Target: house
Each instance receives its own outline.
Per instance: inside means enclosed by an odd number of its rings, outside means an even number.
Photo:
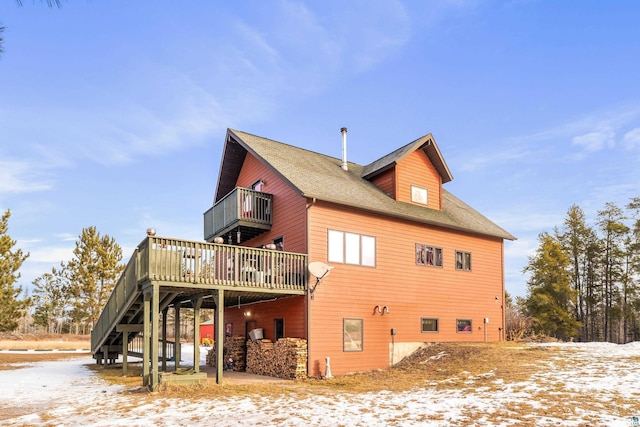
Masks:
[[[516,238],[443,188],[453,177],[432,135],[427,134],[364,166],[346,159],[346,129],[342,129],[343,158],[328,156],[237,130],[227,130],[212,208],[204,213],[204,243],[155,236],[150,231],[130,260],[92,332],[92,352],[99,363],[113,360],[121,353],[126,363],[127,349],[134,335],[157,336],[160,340],[144,340],[143,384],[156,387],[163,377],[158,371],[159,360],[166,372],[163,355],[175,354],[180,362],[180,342],[172,350],[166,340],[167,310],[175,310],[175,336],[180,336],[180,308],[185,307],[195,310],[194,342],[199,342],[198,312],[203,308],[215,308],[215,320],[215,342],[222,342],[225,336],[263,337],[275,341],[283,336],[307,339],[307,375],[312,376],[336,375],[388,367],[426,342],[494,342],[504,339],[504,241]],[[216,346],[217,361],[223,359],[223,346]],[[217,364],[216,381],[222,380],[222,364]],[[200,360],[197,346],[193,361]]]
[[[228,307],[224,314],[225,322],[244,329],[262,328],[266,338],[274,340],[283,336],[308,338],[308,375],[324,375],[328,356],[333,375],[387,367],[424,342],[479,341],[500,341],[504,332],[504,262],[503,241],[515,238],[444,189],[443,185],[452,180],[452,175],[432,135],[428,134],[365,166],[235,130],[228,130],[215,194],[214,205],[237,188],[252,188],[271,197],[271,227],[249,237],[242,245],[254,247],[276,244],[279,250],[307,254],[309,262],[322,261],[333,268],[311,295],[291,296],[240,308]],[[205,214],[205,239],[210,241],[217,236],[233,241],[237,233],[250,233],[243,225],[223,229],[206,222],[210,216]],[[343,128],[343,144],[347,137]]]

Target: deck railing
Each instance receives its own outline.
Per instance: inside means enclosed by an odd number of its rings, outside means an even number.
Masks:
[[[97,351],[101,341],[115,326],[122,316],[122,311],[126,305],[134,296],[139,289],[138,284],[137,268],[138,250],[136,249],[118,280],[98,319],[91,332],[91,348],[94,353]]]
[[[260,291],[276,290],[282,293],[303,294],[307,289],[307,255],[280,251],[211,243],[181,240],[152,236],[147,236],[137,248],[117,282],[92,332],[92,351],[97,351],[100,344],[114,328],[124,315],[126,310],[140,291],[139,284],[147,280],[154,281],[201,285],[221,286],[249,291],[254,289]]]
[[[241,221],[245,223],[260,225],[272,225],[272,195],[246,188],[237,187],[222,198],[212,207],[204,213],[204,232],[205,240],[209,240],[215,236],[222,233],[231,226]]]
[[[128,346],[128,351],[129,355],[136,357],[142,358],[144,349],[144,337],[141,333],[131,340]],[[175,341],[166,341],[166,355],[163,354],[163,344],[162,340],[159,340],[159,344],[158,346],[160,354],[159,355],[160,359],[171,360],[175,358]]]

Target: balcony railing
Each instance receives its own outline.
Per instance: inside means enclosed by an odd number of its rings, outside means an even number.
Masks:
[[[147,240],[148,244],[139,246],[140,256],[140,280],[146,279],[173,282],[191,283],[201,285],[218,285],[262,289],[292,290],[296,292],[305,291],[307,283],[306,279],[307,255],[301,254],[231,245],[188,241],[156,237],[151,237]]]
[[[221,199],[211,208],[204,213],[204,234],[205,240],[209,241],[218,236],[231,238],[232,243],[239,243],[246,240],[248,236],[252,236],[271,229],[272,221],[272,195],[250,189],[237,187]],[[245,232],[245,236],[236,237],[235,233],[241,230]]]

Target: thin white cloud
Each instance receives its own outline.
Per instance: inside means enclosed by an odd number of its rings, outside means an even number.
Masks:
[[[70,245],[66,247],[52,246],[34,246],[28,245],[22,250],[30,253],[28,260],[29,263],[47,263],[52,264],[52,266],[58,265],[62,261],[69,261],[73,256],[73,250],[74,246]]]
[[[42,175],[42,165],[34,161],[5,159],[0,161],[0,194],[5,193],[24,193],[48,190],[52,187],[52,183],[47,178]]]
[[[633,150],[640,149],[640,127],[637,127],[625,133],[622,139],[623,146],[629,150]]]
[[[75,242],[79,237],[78,235],[74,235],[69,233],[59,233],[54,236],[61,241],[66,242],[72,241]]]
[[[622,129],[638,121],[640,117],[640,106],[636,105],[627,106],[612,108],[608,110],[598,111],[588,114],[584,116],[532,134],[519,136],[510,139],[521,141],[562,140],[571,139],[592,133],[600,134],[617,133]]]
[[[591,132],[573,137],[572,144],[581,147],[588,152],[593,152],[601,150],[605,148],[612,148],[615,144],[615,132],[611,129],[603,129],[603,130]]]
[[[489,151],[485,148],[481,151],[477,151],[463,161],[461,161],[461,171],[473,171],[482,169],[492,164],[500,164],[512,162],[515,160],[526,159],[533,159],[539,157],[541,150],[535,151],[530,147],[524,146],[518,146],[505,149],[493,149]]]

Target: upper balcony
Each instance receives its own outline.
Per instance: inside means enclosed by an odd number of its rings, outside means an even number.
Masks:
[[[270,230],[272,226],[272,195],[246,188],[237,187],[222,198],[211,208],[204,213],[204,239],[211,242],[215,236],[222,237],[228,244],[240,244]]]

